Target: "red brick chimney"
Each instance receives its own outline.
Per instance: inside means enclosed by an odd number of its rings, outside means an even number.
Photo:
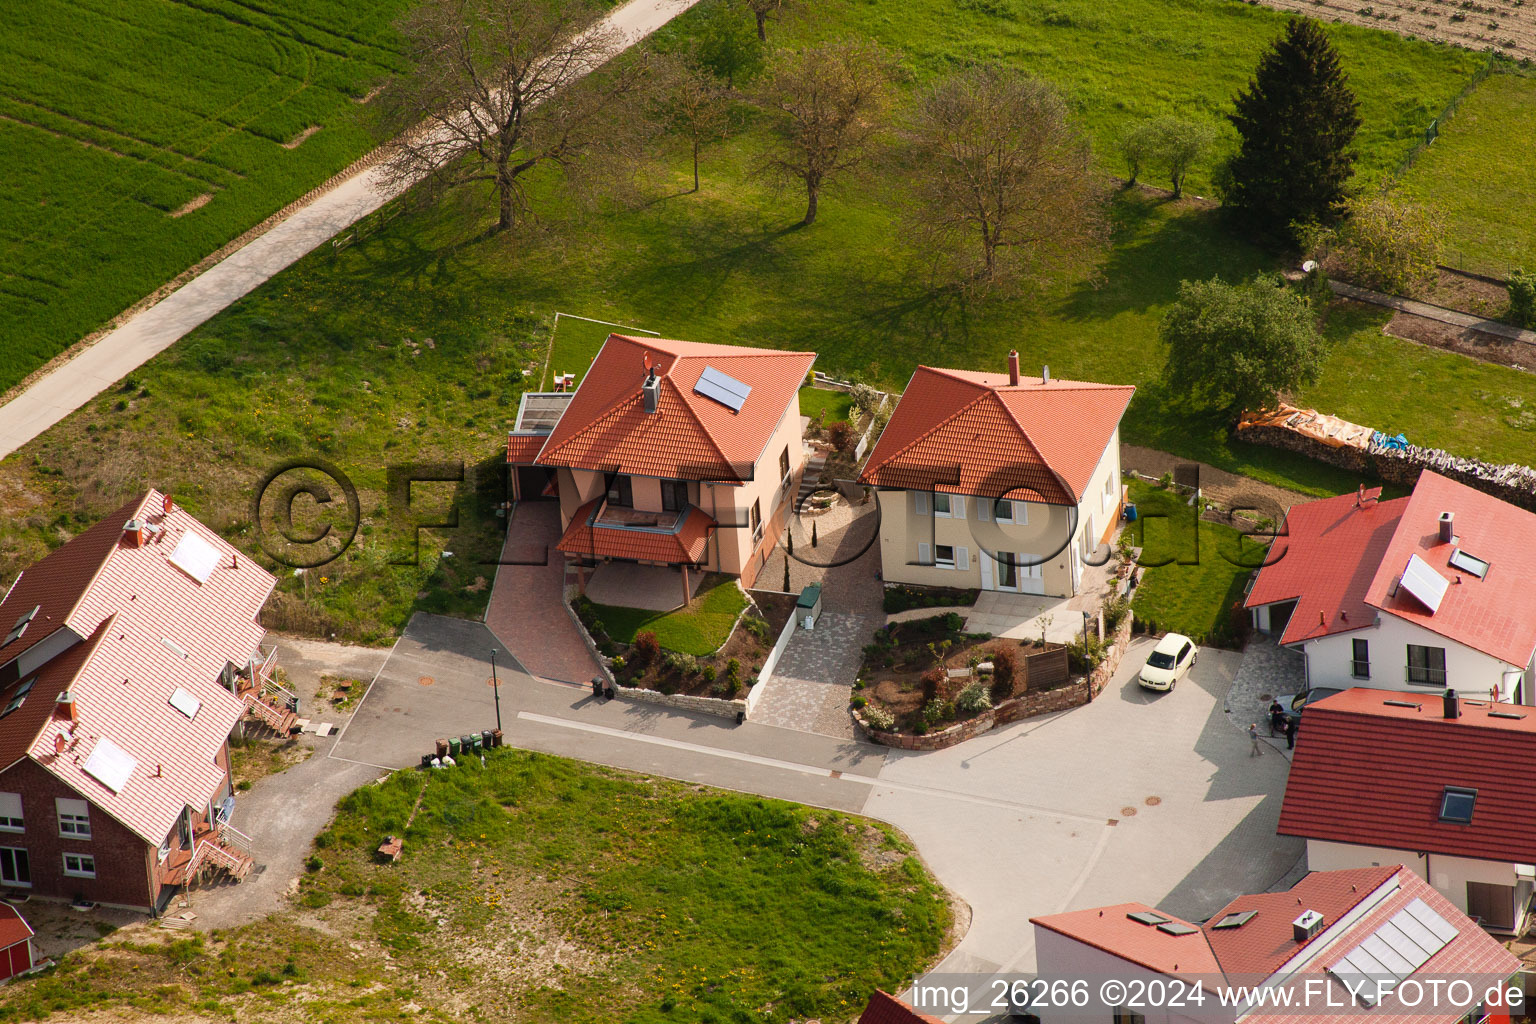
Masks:
[[[124,525],[124,539],[128,546],[136,548],[141,547],[146,539],[145,523],[138,519],[130,519]]]
[[[73,723],[78,721],[78,712],[77,705],[70,690],[66,689],[56,698],[55,717]]]
[[[173,511],[174,505],[172,495],[167,493],[163,497],[163,513],[169,515]]]
[[[1008,364],[1009,380],[1010,386],[1018,386],[1020,382],[1019,357],[1017,350],[1010,350],[1008,354]]]

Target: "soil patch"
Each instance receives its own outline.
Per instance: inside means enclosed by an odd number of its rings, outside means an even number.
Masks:
[[[1410,38],[1426,38],[1479,51],[1497,48],[1517,58],[1536,56],[1536,11],[1519,0],[1435,0],[1435,4],[1427,4],[1420,0],[1375,0],[1368,4],[1339,0],[1258,0],[1265,6],[1326,21],[1341,22],[1391,31]]]
[[[1480,360],[1529,371],[1536,365],[1536,347],[1496,335],[1489,334],[1470,328],[1462,328],[1439,321],[1398,311],[1384,328],[1385,333],[1402,339],[1467,355]]]

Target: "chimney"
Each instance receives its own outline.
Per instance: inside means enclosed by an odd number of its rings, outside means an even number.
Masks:
[[[1050,370],[1048,364],[1043,366],[1042,373],[1042,383],[1047,385],[1050,381]]]
[[[1449,511],[1441,512],[1438,519],[1439,531],[1439,542],[1445,544],[1452,543],[1454,538],[1453,530],[1454,522],[1454,513]]]
[[[167,515],[171,514],[174,508],[174,504],[172,496],[166,493],[163,497],[163,514]]]
[[[55,717],[62,720],[66,720],[72,723],[78,722],[78,712],[76,703],[70,690],[66,689],[56,698]]]
[[[644,358],[647,375],[642,385],[645,413],[654,415],[659,409],[659,382],[648,351]]]
[[[1358,485],[1356,507],[1358,508],[1363,507],[1365,498],[1365,490],[1363,482]]]
[[[124,538],[130,547],[138,548],[142,546],[146,538],[145,524],[139,519],[129,519],[124,526]]]
[[[1443,717],[1449,720],[1458,719],[1460,715],[1459,699],[1454,689],[1447,689],[1443,696]]]
[[[1010,350],[1008,354],[1008,361],[1007,361],[1010,386],[1018,386],[1020,382],[1019,357],[1017,350]]]
[[[1298,944],[1306,943],[1316,936],[1322,929],[1324,921],[1322,914],[1312,910],[1306,910],[1297,918],[1293,922],[1293,937]]]

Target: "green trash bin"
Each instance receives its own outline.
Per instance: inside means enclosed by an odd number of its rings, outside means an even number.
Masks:
[[[449,742],[449,755],[456,759],[460,756],[462,747],[461,739],[458,737],[450,737]]]
[[[478,733],[472,734],[473,753],[479,754],[483,751],[483,737]]]

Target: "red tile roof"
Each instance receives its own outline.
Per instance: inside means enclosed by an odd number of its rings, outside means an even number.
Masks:
[[[1286,891],[1239,896],[1213,915],[1203,928],[1222,970],[1229,976],[1240,974],[1270,975],[1303,947],[1294,940],[1292,922],[1306,909],[1322,914],[1326,926],[1339,920],[1398,871],[1397,866],[1311,872]],[[1218,929],[1211,927],[1227,915],[1247,911],[1257,911],[1242,927]]]
[[[538,464],[680,479],[738,481],[747,480],[784,415],[798,415],[797,392],[809,372],[816,354],[613,335],[609,336],[538,457]],[[752,388],[738,413],[693,391],[706,367],[712,367]],[[641,389],[648,354],[661,382],[658,413],[645,413]]]
[[[35,934],[33,930],[14,907],[5,903],[0,903],[0,951],[27,940]]]
[[[1536,729],[1536,708],[1461,699],[1461,718],[1447,720],[1441,697],[1355,687],[1308,706],[1298,741],[1280,814],[1278,833],[1316,839],[1518,863],[1536,863]],[[1445,786],[1469,787],[1478,791],[1471,824],[1452,824],[1438,820]],[[1496,717],[1492,714],[1520,715],[1516,718]]]
[[[1372,499],[1377,490],[1362,504],[1355,493],[1292,506],[1244,603],[1249,608],[1295,599],[1297,603],[1279,642],[1289,644],[1371,626],[1376,614],[1365,597],[1407,504],[1407,498],[1383,502]]]
[[[507,451],[507,463],[518,465],[528,465],[534,463],[548,440],[549,434],[517,434],[508,434]]]
[[[1198,926],[1178,919],[1140,903],[1128,903],[1030,918],[1034,924],[1162,974],[1190,977],[1219,974],[1221,969],[1209,942]],[[1174,935],[1131,919],[1128,915],[1134,913],[1155,913],[1196,930],[1182,935]]]
[[[245,708],[217,679],[228,662],[242,665],[257,649],[265,630],[255,621],[276,580],[178,506],[165,514],[162,494],[151,490],[23,572],[0,607],[0,623],[44,600],[57,610],[62,623],[86,640],[44,664],[21,708],[0,720],[0,764],[28,756],[148,842],[159,844],[186,805],[204,806],[225,777],[213,760]],[[109,740],[137,761],[127,783],[116,793],[83,770],[102,738]],[[210,575],[201,584],[169,560],[178,543],[187,533],[198,535],[218,556]],[[76,728],[52,716],[55,697],[67,688],[75,699],[80,719]],[[140,548],[123,540],[123,523],[129,519],[143,520],[159,532]],[[191,720],[167,702],[178,687],[201,703]],[[65,753],[56,755],[56,736],[64,736]],[[0,700],[9,700],[15,688],[5,689]]]
[[[917,1011],[901,1000],[880,990],[876,990],[871,996],[865,1009],[858,1020],[858,1024],[941,1024],[938,1018]]]
[[[1001,496],[1059,504],[1075,504],[1080,500],[1117,428],[1134,391],[1134,387],[1025,377],[1014,387],[1006,375],[919,366],[864,468],[861,482],[879,486]]]
[[[1529,664],[1536,647],[1536,571],[1536,515],[1428,470],[1422,473],[1367,593],[1366,602],[1441,635],[1521,668]],[[1435,613],[1430,611],[1400,587],[1395,596],[1390,593],[1414,553],[1452,583]],[[1454,530],[1464,551],[1492,563],[1484,579],[1448,567],[1448,560],[1457,545],[1438,542],[1438,516],[1446,510],[1454,513]]]
[[[616,558],[672,564],[702,564],[705,559],[708,537],[717,524],[715,519],[696,506],[691,506],[673,531],[606,526],[596,521],[604,497],[600,496],[582,505],[572,517],[570,524],[556,547],[566,553],[597,558]]]

